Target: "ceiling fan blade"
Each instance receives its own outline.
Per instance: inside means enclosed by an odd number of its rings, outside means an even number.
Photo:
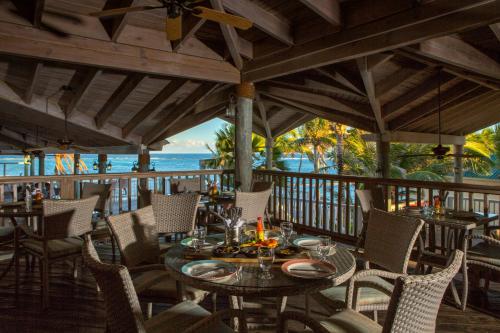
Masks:
[[[91,149],[86,147],[76,145],[72,145],[74,146],[71,146],[71,150],[87,153],[91,153],[92,151]]]
[[[239,29],[246,30],[252,27],[253,23],[249,20],[240,16],[233,15],[223,12],[208,8],[199,6],[193,8],[192,14],[195,16],[220,23],[227,24],[235,27]]]
[[[59,37],[66,38],[70,35],[69,34],[49,24],[41,22],[40,27],[41,29],[49,32]]]
[[[397,157],[403,158],[420,157],[436,157],[436,155],[434,154],[410,154],[406,155],[400,155]]]
[[[479,155],[463,154],[446,154],[446,157],[452,157],[469,158],[483,158],[483,156]]]
[[[106,10],[96,12],[92,12],[88,14],[89,16],[102,17],[107,17],[126,14],[126,13],[133,12],[143,11],[161,8],[164,8],[164,6],[155,6],[147,5],[145,6],[125,7]]]
[[[182,37],[182,16],[180,15],[174,18],[166,18],[166,22],[165,27],[166,35],[168,40],[173,41],[180,40]]]

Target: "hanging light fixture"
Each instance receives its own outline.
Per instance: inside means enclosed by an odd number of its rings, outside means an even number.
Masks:
[[[31,165],[31,156],[28,154],[24,154],[23,160],[23,164],[26,165]]]
[[[93,164],[93,170],[98,170],[99,168],[98,162],[95,160]]]
[[[155,168],[155,162],[153,162],[151,168],[150,167],[149,172],[155,172],[156,171]]]
[[[232,95],[229,95],[229,103],[227,107],[226,108],[226,116],[231,118],[235,117],[236,111],[236,98],[234,94],[230,94]]]
[[[112,170],[112,166],[111,162],[108,162],[106,166],[107,171],[111,171]]]
[[[135,160],[131,169],[132,172],[138,172],[139,168],[138,167],[138,162],[136,161]]]

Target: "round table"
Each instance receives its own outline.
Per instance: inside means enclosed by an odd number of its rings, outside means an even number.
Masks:
[[[186,252],[193,251],[186,247],[179,244],[169,249],[165,256],[165,264],[167,269],[173,278],[187,285],[204,290],[232,296],[242,296],[279,297],[308,294],[341,284],[349,279],[354,273],[356,264],[354,256],[347,249],[340,246],[336,248],[335,254],[329,256],[328,260],[337,267],[337,272],[328,278],[314,279],[304,279],[291,277],[283,273],[279,264],[274,264],[271,271],[274,276],[271,280],[264,280],[259,278],[260,270],[257,263],[232,263],[243,268],[239,278],[235,277],[226,280],[218,281],[208,281],[196,278],[183,274],[181,270],[183,265],[193,260],[185,259]]]

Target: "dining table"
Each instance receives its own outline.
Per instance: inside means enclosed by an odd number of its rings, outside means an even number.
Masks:
[[[271,269],[272,279],[262,279],[258,261],[255,257],[255,260],[240,257],[222,258],[213,257],[210,250],[204,253],[197,253],[190,247],[179,243],[171,247],[165,255],[165,265],[171,277],[177,280],[179,285],[186,285],[220,295],[225,295],[229,297],[231,307],[238,309],[243,309],[243,299],[249,297],[253,298],[268,297],[276,297],[276,308],[279,314],[284,310],[288,296],[304,295],[306,299],[306,312],[309,311],[308,303],[309,299],[308,295],[344,283],[354,274],[356,266],[355,258],[348,249],[340,245],[336,245],[326,259],[331,264],[335,267],[335,272],[328,277],[308,279],[293,277],[284,273],[281,267],[288,260],[277,257]],[[191,276],[183,271],[183,267],[197,259],[203,259],[220,260],[238,266],[238,273],[231,278],[213,281]],[[206,236],[208,241],[215,244],[221,244],[224,237],[223,233]],[[302,251],[302,257],[311,258],[309,251]]]

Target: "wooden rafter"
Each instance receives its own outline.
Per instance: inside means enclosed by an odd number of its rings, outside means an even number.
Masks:
[[[229,11],[247,18],[253,22],[254,26],[287,45],[293,45],[293,36],[290,22],[283,17],[279,17],[271,13],[267,10],[259,6],[254,2],[247,0],[240,0],[236,1],[232,0],[223,0],[223,6]]]
[[[391,74],[386,78],[382,80],[376,84],[375,94],[379,99],[387,93],[391,91],[401,84],[410,79],[423,70],[426,66],[423,66],[419,69],[412,67],[404,67]]]
[[[192,124],[200,124],[210,120],[223,114],[224,114],[224,110],[225,104],[220,104],[214,106],[199,113],[191,113],[182,118],[182,121],[178,122],[167,130],[164,134],[164,137],[167,138],[177,134],[192,127]]]
[[[24,17],[36,28],[40,28],[42,21],[42,17],[45,4],[45,0],[11,0],[19,14]]]
[[[227,24],[220,23],[220,28],[227,45],[230,54],[236,67],[241,70],[243,66],[243,60],[240,54],[240,49],[239,38],[235,28]],[[220,11],[224,11],[223,0],[209,0],[213,8]]]
[[[29,104],[31,103],[33,94],[39,80],[40,75],[43,67],[43,63],[41,62],[36,62],[32,71],[28,82],[29,82],[24,94],[24,99],[25,103]]]
[[[240,83],[240,74],[237,68],[226,62],[182,54],[167,52],[153,49],[73,36],[69,36],[65,38],[59,38],[47,32],[10,23],[0,22],[0,53],[23,56],[38,59],[43,59],[88,66],[126,71],[131,71],[170,77],[181,77],[193,79],[232,83]]]
[[[102,128],[106,122],[124,101],[140,83],[144,79],[145,75],[143,74],[130,74],[125,78],[117,89],[113,93],[108,99],[95,116],[95,120],[97,128]]]
[[[390,52],[384,52],[382,53],[375,54],[368,56],[367,57],[367,68],[368,70],[372,70],[377,67],[385,63],[390,60],[394,57],[394,53]]]
[[[257,108],[259,112],[260,118],[264,127],[266,135],[269,139],[273,137],[271,129],[269,122],[267,118],[267,112],[264,104],[258,93],[256,94],[256,98],[255,100]]]
[[[297,112],[297,113],[286,119],[279,125],[273,130],[275,137],[278,137],[284,134],[306,122],[316,117],[309,115],[311,114],[301,112]]]
[[[144,136],[143,141],[146,144],[157,141],[164,138],[169,128],[171,127],[192,110],[194,109],[196,105],[210,94],[213,90],[217,88],[217,84],[213,83],[204,83],[196,89],[178,104],[171,109],[167,113],[157,124],[154,128],[153,128]]]
[[[388,127],[392,130],[398,130],[409,124],[422,118],[430,116],[438,111],[438,97],[436,96],[428,101],[423,103],[390,122]],[[464,81],[442,93],[441,106],[444,108],[450,103],[473,90],[478,89],[478,85],[468,81]]]
[[[195,34],[203,25],[206,21],[205,19],[201,19],[192,15],[185,15],[182,19],[182,37],[180,40],[172,41],[172,49],[175,53],[181,48],[184,42],[195,36]]]
[[[166,85],[161,91],[136,114],[129,120],[123,128],[123,137],[125,138],[136,128],[144,121],[146,120],[158,111],[165,106],[169,98],[188,81],[183,79],[173,80]]]
[[[500,23],[494,23],[489,26],[492,31],[495,35],[499,41],[500,43]]]
[[[346,96],[359,99],[360,98],[364,100],[366,99],[366,97],[355,92],[351,90],[331,79],[325,76],[317,75],[307,75],[304,81],[304,86],[315,90],[322,91],[328,93],[332,93],[337,95]]]
[[[78,106],[85,96],[90,88],[92,84],[98,77],[102,72],[100,69],[91,68],[84,72],[76,71],[69,85],[71,89],[70,91],[65,91],[64,95],[69,95],[70,100],[68,104],[62,107],[67,116],[70,117],[73,112]],[[78,82],[78,77],[82,77],[82,81]]]
[[[344,30],[326,37],[292,47],[282,52],[276,53],[271,57],[253,60],[246,65],[243,75],[244,80],[255,82],[304,70],[323,66],[410,45],[434,37],[442,36],[462,30],[493,22],[500,19],[500,12],[497,1],[481,1],[467,0],[451,2],[447,0],[438,0],[423,4],[416,8],[393,15],[390,20],[386,18]]]
[[[362,81],[357,79],[352,73],[348,73],[340,69],[332,69],[329,65],[329,67],[316,68],[315,70],[319,73],[335,81],[353,91],[361,95],[365,95],[364,87]]]
[[[338,0],[313,0],[315,1],[307,0],[300,0],[300,2],[309,8],[320,16],[324,19],[329,23],[335,26],[341,26],[341,17],[340,4]]]
[[[112,41],[117,41],[124,29],[127,19],[127,14],[126,14],[109,17],[101,18],[100,20]],[[137,3],[137,0],[106,0],[103,10],[115,9],[118,8],[130,7]]]
[[[360,59],[357,59],[357,63],[365,88],[377,125],[379,132],[383,133],[385,130],[385,125],[384,121],[382,117],[382,112],[380,102],[376,94],[375,81],[372,70],[368,70],[367,59],[368,58],[364,57]]]

